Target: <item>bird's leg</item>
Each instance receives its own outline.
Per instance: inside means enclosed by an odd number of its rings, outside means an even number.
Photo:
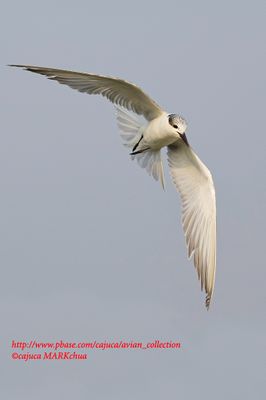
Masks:
[[[148,150],[150,150],[150,148],[145,148],[143,149],[138,151],[132,152],[131,151],[130,155],[134,155],[142,153]]]
[[[149,150],[149,148],[145,148],[141,150],[137,151],[135,151],[137,148],[139,144],[143,138],[143,135],[142,135],[139,140],[134,146],[131,153],[130,154],[130,155],[134,155],[139,154],[147,150]]]
[[[137,148],[139,144],[143,138],[143,136],[142,134],[139,140],[134,146],[132,152],[133,153]]]

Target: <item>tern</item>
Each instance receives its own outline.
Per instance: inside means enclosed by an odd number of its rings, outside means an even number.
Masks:
[[[164,175],[160,149],[167,147],[168,162],[171,176],[174,184],[181,197],[182,213],[182,224],[188,250],[188,257],[193,259],[201,285],[201,290],[205,289],[206,295],[205,307],[209,308],[214,289],[216,265],[216,208],[215,191],[211,173],[191,148],[186,136],[187,123],[185,119],[179,115],[166,112],[140,88],[134,84],[122,79],[88,73],[83,73],[65,70],[35,66],[11,64],[12,67],[18,67],[44,76],[84,93],[102,95],[112,102],[117,108],[117,122],[124,145],[131,149],[130,155],[132,159],[136,159],[140,166],[164,186]]]

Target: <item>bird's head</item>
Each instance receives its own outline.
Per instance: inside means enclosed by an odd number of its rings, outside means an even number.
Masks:
[[[176,114],[170,114],[169,116],[168,114],[168,119],[169,125],[171,125],[188,146],[188,142],[185,133],[187,127],[187,123],[185,119],[182,117]]]

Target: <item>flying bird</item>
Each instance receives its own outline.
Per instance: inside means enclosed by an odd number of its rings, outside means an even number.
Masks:
[[[189,258],[193,257],[194,263],[201,285],[201,289],[206,291],[206,307],[209,308],[214,288],[216,265],[216,208],[215,191],[211,173],[191,148],[185,133],[187,126],[186,120],[179,115],[166,112],[139,87],[122,79],[88,73],[83,73],[65,70],[25,65],[11,65],[42,75],[84,93],[93,94],[99,94],[105,97],[115,105],[117,110],[117,123],[125,146],[131,149],[130,155],[132,159],[136,159],[140,166],[164,186],[164,175],[161,157],[161,149],[167,146],[168,163],[173,182],[181,197],[182,209],[182,224],[186,240]]]

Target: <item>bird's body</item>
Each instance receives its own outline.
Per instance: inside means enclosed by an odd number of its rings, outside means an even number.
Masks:
[[[180,140],[180,136],[173,127],[169,124],[168,117],[168,113],[164,113],[156,118],[150,121],[147,126],[142,127],[143,131],[143,141],[142,148],[148,147],[153,150],[159,150],[163,147],[167,146],[173,143],[177,140]]]
[[[101,94],[117,106],[117,122],[125,146],[131,149],[131,158],[136,160],[144,169],[164,186],[164,175],[160,149],[166,146],[168,150],[168,163],[173,181],[181,196],[182,210],[182,223],[186,239],[189,257],[193,256],[194,264],[201,282],[201,287],[206,293],[206,307],[209,308],[214,287],[216,264],[216,209],[215,192],[211,174],[208,169],[200,160],[189,145],[185,132],[187,127],[186,121],[178,115],[166,112],[137,86],[121,79],[92,74],[42,67],[23,65],[12,65],[46,76],[50,79],[69,86],[74,89],[90,94]]]

